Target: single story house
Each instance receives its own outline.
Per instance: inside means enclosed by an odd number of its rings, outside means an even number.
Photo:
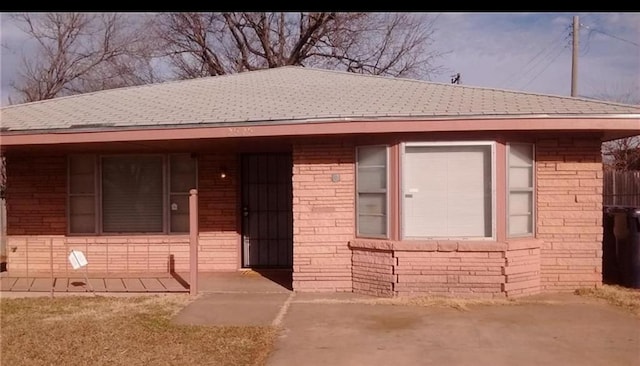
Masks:
[[[170,263],[177,271],[190,271],[190,215],[197,224],[198,271],[233,271],[244,268],[291,268],[294,291],[354,292],[379,296],[432,295],[487,297],[513,297],[551,291],[565,291],[602,285],[602,141],[640,134],[640,106],[576,98],[455,85],[290,66],[245,73],[115,89],[5,107],[1,109],[1,147],[7,167],[8,269],[11,274],[67,273],[69,249],[82,250],[89,261],[88,274],[165,273]],[[190,190],[197,189],[197,210],[189,211]]]

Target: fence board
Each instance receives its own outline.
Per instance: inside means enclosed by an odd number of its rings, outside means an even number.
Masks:
[[[640,171],[625,171],[605,170],[603,178],[603,202],[604,206],[611,205],[636,206],[640,207]]]

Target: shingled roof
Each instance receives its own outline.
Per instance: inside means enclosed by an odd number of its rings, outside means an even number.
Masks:
[[[543,118],[572,117],[588,118],[607,117],[626,117],[637,118],[640,114],[640,106],[628,105],[577,98],[536,94],[387,77],[373,76],[292,66],[229,75],[169,82],[108,90],[10,106],[0,109],[0,122],[2,131],[21,132],[83,128],[162,128],[236,124],[240,125],[354,119],[358,120],[407,118],[423,120],[449,118],[465,119],[530,117]]]

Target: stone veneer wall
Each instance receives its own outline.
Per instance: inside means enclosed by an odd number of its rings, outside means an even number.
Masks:
[[[601,142],[597,139],[552,139],[536,141],[537,206],[537,230],[536,237],[543,240],[541,251],[541,286],[544,291],[571,291],[579,287],[594,287],[602,284],[602,241],[603,237],[602,216],[602,200],[603,174],[601,160]]]
[[[540,241],[533,239],[519,239],[507,243],[485,242],[463,242],[449,241],[416,243],[358,239],[351,241],[354,292],[376,296],[400,296],[433,295],[471,297],[514,297],[540,293]]]
[[[295,145],[293,151],[293,232],[294,236],[293,249],[293,289],[297,291],[325,291],[352,292],[351,251],[348,246],[348,241],[354,237],[355,227],[354,211],[355,207],[354,147],[336,144],[315,144]]]

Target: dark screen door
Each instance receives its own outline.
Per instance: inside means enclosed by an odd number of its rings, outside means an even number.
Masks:
[[[293,252],[292,181],[292,158],[290,154],[272,154],[250,154],[242,156],[242,174],[241,178],[242,192],[242,225],[243,267],[292,268]]]

